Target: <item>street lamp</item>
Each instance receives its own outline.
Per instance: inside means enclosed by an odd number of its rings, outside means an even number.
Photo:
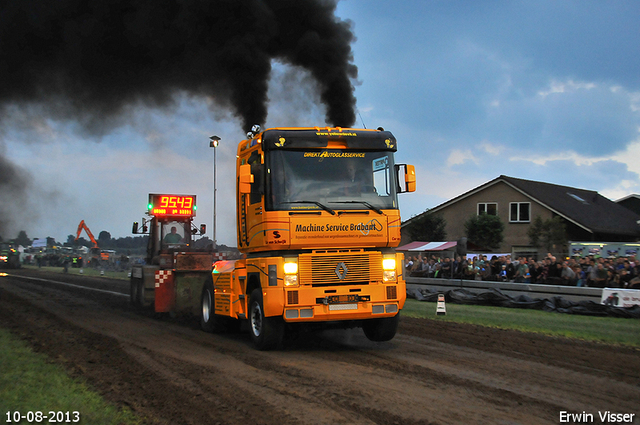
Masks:
[[[221,139],[218,136],[214,135],[210,137],[210,147],[213,148],[213,247],[214,251],[217,250],[216,229],[216,208],[217,204],[216,199],[216,163],[216,149],[218,146]]]

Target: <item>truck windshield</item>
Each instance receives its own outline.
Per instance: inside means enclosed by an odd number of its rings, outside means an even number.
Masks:
[[[336,149],[306,151],[274,150],[267,153],[267,176],[266,209],[271,210],[330,209],[334,210],[357,209],[371,209],[375,211],[397,208],[396,183],[394,177],[393,152],[356,151]]]

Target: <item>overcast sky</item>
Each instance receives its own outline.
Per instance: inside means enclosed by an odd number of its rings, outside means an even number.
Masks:
[[[418,192],[399,195],[402,218],[407,219],[501,175],[595,190],[613,200],[640,191],[640,12],[637,1],[430,1],[342,0],[335,15],[352,23],[354,64],[359,68],[356,88],[358,127],[383,127],[396,135],[399,149],[395,160],[416,165]],[[160,110],[131,106],[126,118],[98,136],[84,132],[82,126],[70,119],[56,119],[52,111],[14,108],[6,108],[0,143],[0,154],[29,174],[29,198],[18,220],[8,224],[14,234],[0,235],[6,239],[25,229],[30,238],[53,237],[63,243],[83,219],[95,235],[105,229],[114,237],[131,236],[131,223],[142,219],[149,192],[189,193],[198,195],[197,224],[204,223],[212,230],[213,152],[208,139],[213,133],[222,139],[216,153],[217,177],[217,239],[220,244],[236,246],[234,184],[236,144],[244,137],[240,122],[224,106],[216,107],[212,100],[183,95],[174,108]],[[268,119],[262,127],[324,125],[325,110],[314,90],[313,78],[284,64],[274,64],[269,91]]]

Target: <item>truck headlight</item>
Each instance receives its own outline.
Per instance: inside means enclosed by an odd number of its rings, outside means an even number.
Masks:
[[[291,261],[286,261],[284,264],[284,282],[285,286],[290,287],[299,285],[298,280],[298,263]]]
[[[382,264],[383,268],[383,282],[392,282],[397,280],[396,273],[396,262],[395,257],[391,258],[383,258]]]
[[[298,286],[298,282],[297,275],[285,275],[285,277],[284,282],[285,286],[290,287]]]
[[[384,258],[383,261],[383,270],[395,270],[396,268],[396,262],[395,258]]]
[[[285,262],[284,265],[284,271],[285,275],[296,274],[297,274],[298,270],[298,263],[296,262]]]

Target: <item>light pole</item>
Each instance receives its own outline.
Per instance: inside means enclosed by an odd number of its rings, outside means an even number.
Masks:
[[[210,137],[210,147],[213,148],[213,251],[217,250],[216,229],[216,208],[217,204],[216,199],[216,168],[216,149],[221,139],[218,136],[214,135]]]

